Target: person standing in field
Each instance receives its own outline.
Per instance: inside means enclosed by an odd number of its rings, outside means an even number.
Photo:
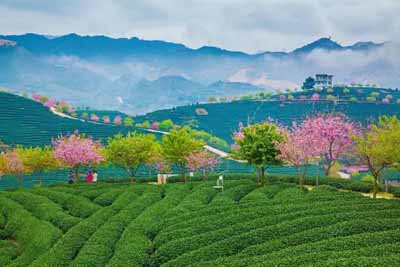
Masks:
[[[92,171],[89,171],[86,177],[86,180],[88,184],[91,184],[93,181],[93,175]]]
[[[94,170],[93,173],[93,183],[96,183],[98,179],[98,174],[96,170]]]
[[[70,170],[68,176],[68,184],[73,184],[74,183],[73,178],[73,172],[74,171]]]

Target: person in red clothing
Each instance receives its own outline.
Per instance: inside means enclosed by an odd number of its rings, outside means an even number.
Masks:
[[[93,181],[93,175],[92,171],[89,171],[86,177],[86,180],[88,184],[91,184]]]

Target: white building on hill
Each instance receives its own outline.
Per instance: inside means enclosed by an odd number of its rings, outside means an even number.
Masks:
[[[319,88],[323,88],[332,87],[333,83],[333,75],[325,74],[316,74],[315,77],[315,87]]]

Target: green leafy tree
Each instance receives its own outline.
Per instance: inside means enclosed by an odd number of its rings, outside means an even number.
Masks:
[[[337,98],[333,95],[330,95],[330,94],[326,96],[326,100],[331,101],[335,101],[336,99]]]
[[[121,135],[117,135],[113,137],[108,139],[107,146],[104,152],[107,161],[117,166],[122,168],[126,171],[132,182],[133,182],[139,168],[142,165],[148,164],[151,159],[155,158],[160,151],[158,142],[157,143],[154,135],[148,134],[129,133],[125,136]]]
[[[217,98],[215,96],[211,96],[208,98],[208,102],[212,103],[217,102]]]
[[[194,135],[191,131],[189,127],[184,127],[180,129],[175,129],[171,131],[169,135],[164,135],[162,139],[162,152],[165,158],[170,165],[176,165],[180,170],[182,178],[186,183],[185,167],[187,163],[187,157],[192,153],[200,150],[203,146],[203,142],[196,139]]]
[[[172,129],[174,125],[173,121],[169,119],[161,121],[158,125],[158,128],[163,131],[168,131]]]
[[[125,117],[123,121],[125,126],[128,127],[133,127],[134,123],[134,120],[130,117]]]
[[[147,120],[142,123],[142,128],[148,129],[149,127],[150,129],[150,122]]]
[[[304,90],[313,89],[315,85],[315,79],[311,77],[308,77],[308,79],[307,77],[303,83],[302,89]]]
[[[83,120],[87,120],[89,117],[89,116],[88,112],[83,112],[81,116],[81,117]]]
[[[393,167],[397,167],[400,162],[400,121],[396,116],[390,117],[383,116],[379,118],[378,124],[372,126],[365,132],[363,136],[354,137],[356,144],[355,149],[356,153],[363,164],[367,165],[374,179],[374,185],[373,194],[374,199],[379,191],[379,180],[380,182],[382,172],[387,168]]]
[[[278,157],[280,153],[277,145],[283,141],[283,136],[276,125],[272,123],[264,123],[260,124],[256,124],[242,128],[240,132],[236,132],[234,136],[234,140],[237,146],[232,153],[232,157],[247,161],[248,164],[253,165],[257,168],[258,178],[258,183],[264,183],[266,166],[280,164],[281,162]]]
[[[42,186],[43,174],[47,171],[58,168],[60,165],[58,161],[54,157],[52,149],[47,146],[45,147],[18,147],[16,150],[24,166],[25,172],[30,174],[33,173],[38,173],[39,183]]]

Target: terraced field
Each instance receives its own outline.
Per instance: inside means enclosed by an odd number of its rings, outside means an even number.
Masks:
[[[363,197],[359,193],[341,192],[331,187],[324,186],[305,192],[290,184],[278,184],[259,187],[251,180],[227,181],[224,192],[216,192],[212,187],[213,183],[196,182],[185,184],[170,184],[163,186],[140,184],[133,185],[113,184],[58,186],[28,190],[0,192],[1,211],[0,216],[1,235],[0,248],[0,266],[59,267],[125,267],[136,266],[157,267],[188,266],[192,267],[231,266],[400,266],[400,202],[396,200],[375,200]]]

